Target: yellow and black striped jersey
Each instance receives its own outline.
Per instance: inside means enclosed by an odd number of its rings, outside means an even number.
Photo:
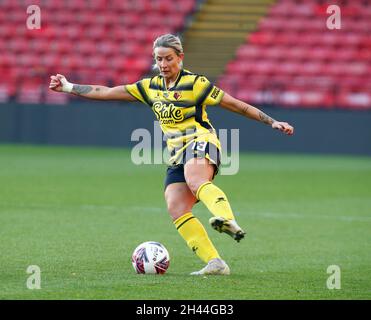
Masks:
[[[208,118],[206,110],[206,105],[215,105],[219,104],[224,94],[222,90],[213,85],[205,76],[195,74],[183,68],[178,75],[174,86],[168,89],[162,76],[158,76],[143,79],[133,84],[126,85],[124,89],[138,100],[150,106],[155,114],[159,122],[166,139],[168,149],[171,155],[170,164],[177,163],[178,151],[195,139],[204,136],[207,141],[211,142],[220,148],[220,144],[215,131]]]

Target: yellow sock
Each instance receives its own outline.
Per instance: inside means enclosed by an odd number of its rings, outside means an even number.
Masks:
[[[206,263],[208,263],[211,259],[220,257],[217,251],[209,238],[205,229],[199,220],[190,212],[183,215],[174,221],[175,226],[180,234],[186,242],[188,246],[192,251],[196,253],[198,257]]]
[[[210,182],[206,182],[199,187],[196,194],[196,198],[202,201],[213,215],[217,217],[222,217],[226,219],[230,219],[234,220],[235,219],[230,205],[228,200],[226,196],[222,190]]]

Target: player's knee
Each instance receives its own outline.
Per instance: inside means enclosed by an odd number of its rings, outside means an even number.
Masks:
[[[167,209],[169,213],[172,217],[179,215],[180,216],[186,213],[189,211],[189,207],[186,204],[171,200],[167,202]]]
[[[191,179],[187,179],[187,184],[189,188],[195,196],[199,188],[203,183],[207,182],[207,180],[201,180],[197,178],[189,178]]]
[[[193,206],[193,203],[191,203],[184,201],[173,199],[168,199],[167,202],[167,210],[174,221],[183,215],[191,211]]]

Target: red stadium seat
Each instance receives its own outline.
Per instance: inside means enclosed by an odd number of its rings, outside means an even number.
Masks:
[[[128,59],[126,65],[126,70],[131,70],[139,72],[137,73],[142,73],[147,70],[149,70],[151,64],[151,60],[147,58],[142,58],[140,59],[136,58],[134,59]]]
[[[140,13],[136,12],[132,12],[128,11],[129,12],[124,12],[118,19],[119,23],[119,27],[125,28],[130,27],[136,27],[141,24],[142,19],[142,15]]]
[[[302,93],[301,101],[301,105],[305,107],[317,107],[319,106],[328,108],[332,108],[334,105],[334,98],[332,93],[328,91],[316,90],[309,91],[307,90]]]
[[[352,109],[364,109],[371,110],[371,90],[370,92],[366,92],[348,91],[345,90],[340,93],[337,102],[337,104],[341,106],[345,106]]]
[[[325,64],[320,61],[313,60],[311,61],[305,62],[301,64],[300,70],[300,74],[309,76],[325,74],[327,75],[328,73],[325,68],[326,66]]]
[[[39,58],[40,57],[35,54],[31,53],[25,53],[21,55],[18,58],[17,62],[20,67],[28,68],[37,67],[41,62]]]
[[[97,53],[103,56],[109,57],[113,56],[119,52],[119,44],[115,42],[110,42],[112,41],[104,40],[106,41],[101,41],[96,44],[96,48],[95,49]]]
[[[330,30],[326,29],[327,8],[328,4],[315,0],[304,1],[282,0],[271,7],[267,16],[260,20],[257,31],[249,35],[245,42],[236,52],[236,58],[228,63],[225,69],[225,74],[219,78],[219,83],[235,89],[236,95],[261,102],[271,99],[276,99],[276,103],[292,107],[333,107],[336,103],[343,107],[350,106],[364,108],[368,106],[369,93],[371,89],[371,39],[369,30],[371,30],[371,3],[359,1],[344,1],[341,7],[345,14],[342,18],[342,30]],[[233,85],[230,78],[235,75]]]
[[[89,40],[95,41],[99,41],[104,40],[107,34],[107,32],[104,26],[100,25],[89,24],[91,25],[89,26],[84,29],[84,32]]]
[[[123,42],[118,45],[118,50],[114,53],[122,55],[121,56],[121,57],[124,56],[129,57],[137,55],[142,55],[144,48],[143,49],[144,46],[134,42]]]
[[[16,39],[12,39],[7,42],[7,49],[14,54],[22,54],[27,51],[28,51],[29,47],[27,42],[24,39],[20,38],[14,38]]]
[[[59,105],[67,104],[69,101],[69,95],[61,93],[55,92],[49,89],[45,89],[44,94],[44,103],[49,104],[61,104]]]
[[[275,62],[268,60],[263,61],[257,60],[254,64],[254,69],[253,67],[254,73],[254,74],[259,75],[263,74],[266,75],[274,74],[276,71],[278,67],[276,62]]]
[[[161,26],[163,27],[160,27],[148,29],[145,32],[145,38],[144,38],[147,43],[151,43],[152,44],[154,40],[155,39],[162,34],[171,33],[171,28],[166,26]]]
[[[146,26],[152,27],[156,27],[156,28],[160,26],[164,23],[164,19],[166,21],[164,18],[164,16],[158,13],[151,13],[147,15],[143,22]]]
[[[97,43],[95,42],[90,39],[88,40],[83,40],[76,43],[74,52],[82,56],[91,55],[95,55],[96,53],[96,49]]]
[[[125,41],[141,43],[146,42],[147,38],[147,34],[148,30],[146,27],[142,26],[143,27],[133,29],[128,32],[128,30],[126,31],[125,36]]]
[[[299,74],[302,66],[301,63],[289,61],[287,61],[277,65],[277,73],[279,74],[290,75],[294,75]]]
[[[64,4],[64,3],[57,1],[44,1],[42,6],[49,10],[54,11],[54,12],[60,10],[65,9],[66,7]]]
[[[65,67],[67,69],[74,69],[83,67],[88,65],[88,63],[85,58],[78,54],[70,54],[68,55],[60,55],[59,62],[59,63],[61,67]]]
[[[141,74],[137,72],[130,71],[126,72],[116,72],[115,74],[114,81],[114,85],[118,86],[120,85],[129,84],[137,82],[140,78]]]
[[[293,107],[291,106],[298,107],[299,107],[301,102],[301,95],[300,91],[293,91],[286,90],[280,94],[278,102],[284,106]]]
[[[234,89],[233,82],[227,81],[225,79],[220,81],[219,81],[215,84],[219,87],[224,91],[232,95],[235,95],[235,91]]]
[[[263,98],[263,94],[261,89],[255,88],[251,88],[248,90],[241,90],[237,92],[236,93],[236,98],[247,102],[254,103],[263,103],[264,99]]]
[[[96,55],[91,55],[87,60],[87,65],[91,68],[95,69],[96,70],[104,70],[106,67],[107,66],[107,62],[104,56]]]
[[[185,17],[184,16],[181,12],[180,14],[175,12],[170,15],[168,15],[166,21],[167,19],[167,25],[171,27],[175,30],[176,30],[182,27],[183,26]]]
[[[17,65],[17,58],[15,54],[11,53],[4,52],[3,54],[2,52],[2,56],[0,60],[0,68],[6,68],[4,67],[13,68]]]
[[[73,41],[77,41],[81,40],[81,35],[84,34],[85,30],[83,27],[77,24],[72,24],[70,25],[64,26],[59,29],[58,32],[58,38],[65,39],[69,39]]]
[[[87,9],[87,2],[83,0],[65,0],[64,3],[65,3],[65,7],[73,12],[79,11],[83,11]]]
[[[56,68],[57,68],[60,63],[61,58],[62,57],[55,53],[47,53],[40,58],[42,65],[46,67],[47,69]]]
[[[194,10],[196,1],[190,0],[184,0],[180,2],[175,2],[171,0],[168,0],[169,5],[171,3],[173,7],[171,8],[174,9],[183,13],[191,13],[193,9]],[[173,10],[169,11],[172,12]]]
[[[47,50],[43,51],[46,52],[50,52],[58,54],[67,53],[69,54],[74,47],[73,42],[67,39],[65,40],[61,40],[50,43],[45,41],[42,45],[43,46],[47,46]]]
[[[11,94],[10,93],[10,85],[6,84],[0,84],[0,103],[5,103],[9,101],[10,99]]]
[[[17,97],[17,102],[21,103],[30,104],[36,104],[41,103],[42,99],[42,91],[43,89],[41,85],[36,85],[32,83],[25,83],[21,85],[19,89],[19,93]]]

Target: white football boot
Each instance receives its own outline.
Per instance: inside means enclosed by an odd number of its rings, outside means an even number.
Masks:
[[[238,242],[242,239],[243,239],[246,233],[238,225],[235,220],[229,220],[222,217],[213,217],[209,219],[209,222],[214,229],[221,233],[223,232],[229,235],[235,240]]]
[[[192,274],[190,275],[229,275],[230,273],[230,269],[228,265],[222,259],[218,258],[213,258],[215,259],[210,260],[206,266],[202,269],[198,271],[190,273]]]

